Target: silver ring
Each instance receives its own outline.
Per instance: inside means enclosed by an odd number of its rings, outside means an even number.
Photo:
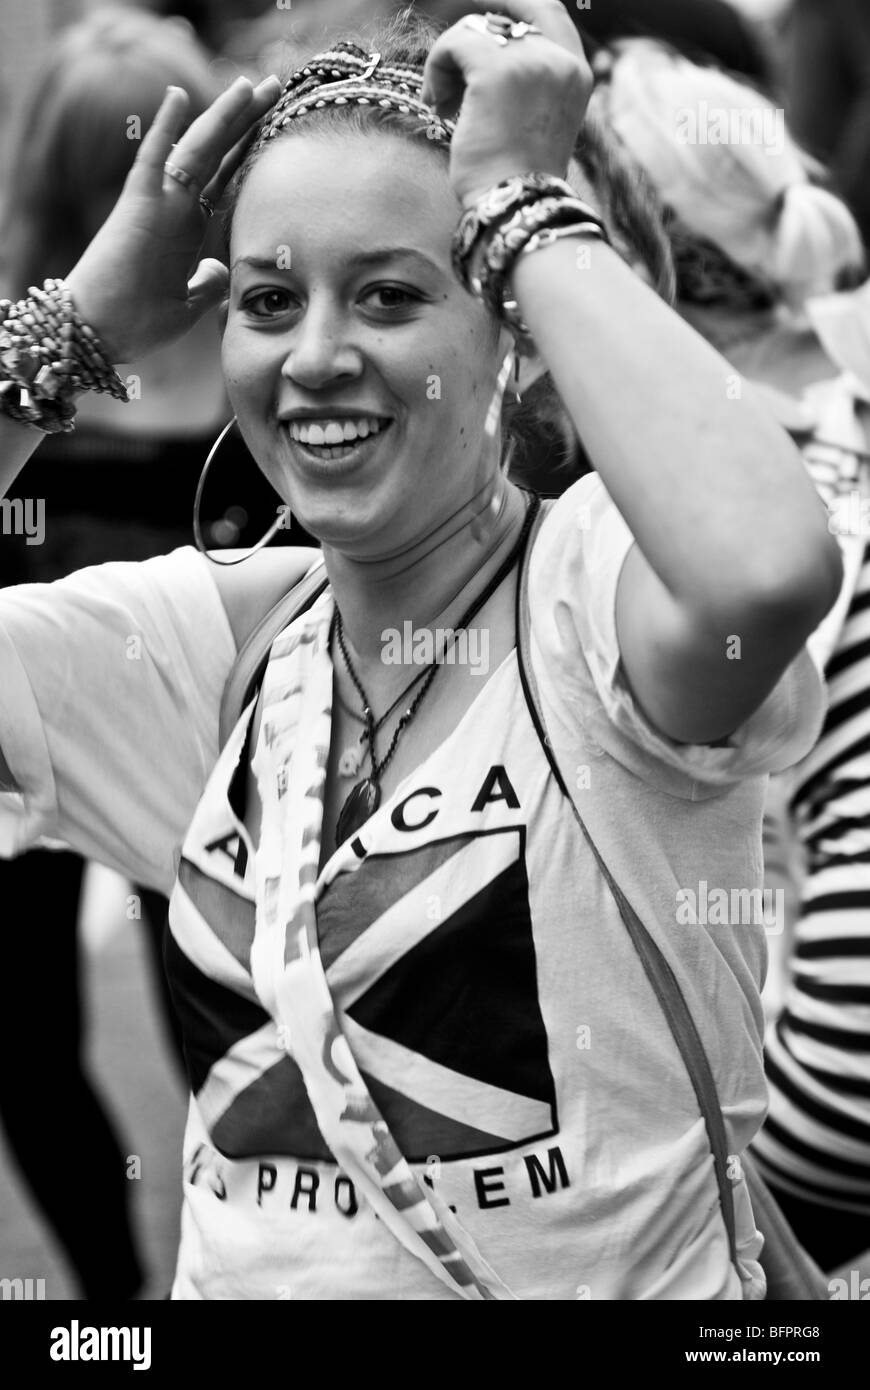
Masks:
[[[522,39],[528,35],[542,36],[542,31],[535,25],[525,22],[516,22],[503,15],[488,12],[483,15],[477,14],[467,15],[463,23],[477,32],[487,35],[504,47],[512,40]]]
[[[198,192],[201,186],[197,180],[189,172],[168,161],[164,165],[164,173],[186,189],[192,189]]]
[[[203,195],[200,195],[198,200],[201,207],[208,217],[211,218],[215,212],[215,205],[207,198]]]

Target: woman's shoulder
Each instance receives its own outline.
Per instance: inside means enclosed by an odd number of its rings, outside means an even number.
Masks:
[[[210,565],[238,650],[259,621],[308,571],[320,559],[320,552],[313,547],[281,547],[274,550],[264,550],[237,565]]]

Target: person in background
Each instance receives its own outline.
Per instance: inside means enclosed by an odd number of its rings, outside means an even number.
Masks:
[[[829,1270],[870,1248],[870,1037],[867,1026],[870,884],[870,648],[866,615],[870,608],[870,550],[867,527],[851,526],[851,515],[870,494],[870,353],[860,345],[870,339],[869,286],[853,289],[866,272],[861,234],[846,206],[817,183],[819,168],[797,145],[769,102],[724,74],[695,66],[659,44],[634,40],[598,56],[598,83],[591,105],[622,141],[662,197],[673,240],[679,312],[738,369],[723,391],[759,390],[799,442],[844,554],[844,581],[838,601],[808,645],[827,678],[829,706],[820,740],[805,760],[772,783],[765,829],[766,882],[787,889],[797,909],[791,937],[769,935],[781,968],[765,1047],[771,1111],[751,1150],[800,1240],[821,1266]],[[680,113],[702,110],[756,111],[735,140],[686,139]],[[771,135],[767,142],[749,139],[753,130]]]
[[[280,52],[282,41],[291,46],[300,33],[310,39],[317,29],[336,23],[381,20],[410,6],[446,27],[456,23],[469,13],[499,12],[498,0],[295,0],[280,7],[265,0],[146,0],[150,8],[161,14],[182,16],[192,25],[201,39],[239,65],[240,70],[264,71]],[[571,0],[564,6],[589,53],[622,37],[651,36],[668,42],[698,62],[711,63],[743,76],[765,90],[773,82],[775,67],[765,30],[728,0],[606,0],[583,4]]]
[[[829,167],[835,187],[853,211],[865,241],[870,241],[870,9],[864,0],[793,0],[782,31],[782,80],[788,120],[796,139]]]
[[[598,45],[608,45],[621,38],[646,36],[667,42],[697,62],[710,63],[742,75],[760,86],[770,81],[770,67],[764,48],[752,26],[738,9],[726,0],[608,0],[603,4],[594,1],[586,5],[565,5],[582,35],[591,39]]]
[[[224,75],[243,73],[253,77],[262,62],[268,61],[267,52],[275,42],[280,42],[295,24],[299,11],[308,8],[306,0],[297,0],[278,6],[274,0],[136,0],[146,9],[158,16],[185,22],[203,45],[215,56],[211,69]]]
[[[771,79],[770,62],[756,29],[729,0],[605,0],[592,3],[566,3],[566,11],[591,54],[599,46],[627,36],[652,36],[666,41],[698,61],[714,63],[765,86]],[[262,21],[276,34],[291,20],[294,25],[383,17],[407,7],[408,0],[293,0],[292,11],[278,18],[264,16]],[[499,11],[498,0],[410,0],[412,7],[444,25],[453,25],[470,12]],[[203,7],[201,0],[186,0],[185,11],[192,18]],[[177,9],[170,0],[158,2]]]
[[[40,1208],[71,1262],[85,1297],[134,1297],[144,1277],[127,1210],[129,1185],[119,1139],[82,1063],[83,1019],[78,974],[77,922],[84,864],[78,855],[38,849],[12,862],[0,862],[0,892],[6,905],[5,953],[9,980],[40,980],[41,1013],[51,1026],[34,1026],[26,990],[7,991],[5,1018],[9,1036],[28,1039],[13,1065],[0,1068],[0,1114],[9,1144]],[[218,331],[214,315],[199,322],[185,338],[144,360],[127,379],[132,402],[125,412],[106,413],[104,399],[92,393],[81,404],[76,434],[53,436],[19,478],[18,497],[44,500],[43,534],[0,536],[0,584],[47,583],[84,566],[115,560],[144,559],[190,542],[194,487],[209,445],[231,416],[220,373]],[[128,9],[110,9],[65,30],[47,55],[30,104],[21,112],[0,236],[1,292],[14,298],[75,262],[114,204],[168,84],[182,85],[189,93],[193,118],[218,94],[207,53],[185,26]],[[243,447],[230,436],[204,502],[210,544],[237,543],[274,520],[277,501]],[[184,1068],[177,1022],[168,1000],[161,951],[167,904],[160,894],[136,887],[165,1025],[180,1069]],[[74,1133],[87,1141],[65,1146],[63,1182],[57,1176],[58,1137]],[[51,1079],[51,1104],[36,1104],[47,1077]],[[53,958],[50,971],[43,962],[49,939]]]

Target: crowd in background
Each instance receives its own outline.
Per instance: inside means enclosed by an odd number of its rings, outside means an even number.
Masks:
[[[870,488],[870,316],[864,246],[870,239],[870,9],[857,0],[594,0],[590,7],[568,6],[593,59],[597,80],[590,117],[616,133],[661,208],[671,244],[674,305],[732,364],[745,389],[759,389],[801,448],[820,496],[834,516]],[[870,533],[846,524],[838,529],[846,574],[842,596],[813,643],[829,685],[829,712],[817,749],[772,788],[765,844],[769,884],[782,886],[791,909],[787,930],[770,938],[774,966],[768,991],[770,1115],[756,1146],[757,1159],[802,1242],[826,1271],[862,1257],[870,1241]],[[391,9],[388,0],[293,0],[292,7],[252,0],[158,0],[149,4],[0,0],[4,37],[1,62],[0,293],[13,296],[70,267],[111,208],[137,148],[126,121],[135,114],[146,129],[169,82],[189,91],[192,117],[240,70],[252,76],[288,69],[326,16]],[[207,449],[229,415],[219,369],[218,325],[212,316],[180,343],[135,368],[142,406],[128,418],[100,396],[84,403],[77,432],[47,440],[24,474],[23,492],[49,499],[44,545],[0,537],[0,583],[47,582],[83,565],[159,554],[189,542],[193,490]],[[85,1296],[138,1292],[143,1275],[129,1216],[120,1143],[82,1065],[75,941],[83,864],[73,855],[51,856],[53,930],[63,944],[46,1003],[69,1045],[38,1034],[19,1066],[0,1070],[0,1121],[36,1201],[64,1247]],[[205,508],[212,546],[252,544],[275,511],[275,499],[239,444],[226,451]],[[523,482],[557,492],[595,464],[554,399],[543,430],[540,382],[531,387],[537,430],[516,465]],[[682,138],[674,113],[752,110],[775,140]],[[89,1137],[68,1177],[80,1201],[59,1200],[47,1162],[59,1123],[86,1127]],[[48,871],[46,851],[0,866],[0,892],[5,902],[40,900],[34,886]],[[166,1002],[160,950],[166,903],[141,889],[158,997]],[[7,963],[24,978],[39,968],[38,934],[7,933]],[[59,1099],[50,1113],[31,1100],[50,1050]],[[421,0],[420,7],[451,23],[465,11],[461,0]],[[12,997],[9,1029],[27,1028]],[[282,544],[305,539],[287,530]]]

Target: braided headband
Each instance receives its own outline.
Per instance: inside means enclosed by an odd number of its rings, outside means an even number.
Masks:
[[[380,53],[368,53],[352,42],[340,42],[327,52],[316,55],[290,77],[278,102],[269,113],[252,146],[252,153],[276,136],[295,118],[325,107],[353,105],[378,107],[417,117],[426,124],[426,134],[430,139],[446,143],[452,140],[456,122],[441,119],[435,110],[421,99],[423,72],[415,68],[382,64]]]

